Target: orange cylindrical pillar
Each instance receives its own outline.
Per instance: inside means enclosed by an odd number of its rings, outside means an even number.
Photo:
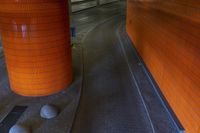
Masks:
[[[72,79],[71,56],[70,38],[69,21],[68,9],[67,4],[68,4],[67,0],[0,0],[0,27],[3,44],[3,49],[6,61],[11,87],[13,91],[21,95],[28,96],[43,96],[52,94],[58,92],[66,87],[71,83]]]

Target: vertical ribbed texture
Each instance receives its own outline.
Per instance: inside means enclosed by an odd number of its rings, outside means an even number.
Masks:
[[[0,26],[3,44],[3,48],[6,60],[9,77],[12,90],[17,93],[26,96],[42,96],[52,94],[58,92],[66,87],[72,82],[71,57],[70,43],[69,20],[68,9],[66,0],[0,0]]]

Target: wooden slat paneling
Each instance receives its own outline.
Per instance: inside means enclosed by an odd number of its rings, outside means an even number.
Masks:
[[[10,82],[12,90],[17,93],[21,95],[28,96],[44,96],[59,92],[71,84],[72,80],[71,53],[70,38],[69,19],[67,3],[67,0],[18,0],[20,1],[12,0],[0,0],[0,27],[3,45],[3,49],[6,61],[7,68]]]
[[[197,133],[200,127],[200,43],[200,1],[194,0],[186,1],[188,0],[170,0],[166,1],[156,0],[149,1],[133,0],[128,0],[127,23],[127,31],[134,44],[150,71],[153,76],[159,85],[164,95],[180,120],[188,133]]]

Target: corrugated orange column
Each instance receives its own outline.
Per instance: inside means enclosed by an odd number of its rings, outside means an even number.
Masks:
[[[51,94],[58,92],[66,87],[70,84],[72,80],[71,57],[70,43],[69,20],[68,10],[67,4],[67,0],[0,0],[0,26],[3,44],[3,48],[5,56],[11,87],[13,91],[21,95],[28,96],[43,96]]]

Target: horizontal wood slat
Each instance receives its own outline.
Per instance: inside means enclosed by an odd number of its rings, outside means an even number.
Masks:
[[[67,7],[67,0],[3,0],[0,3],[0,27],[2,38],[3,44],[3,48],[5,56],[9,77],[12,90],[17,93],[26,96],[42,96],[52,94],[58,92],[68,86],[72,81],[71,54],[70,38],[69,21],[69,17]]]
[[[148,68],[160,87],[161,90],[188,133],[200,133],[200,43],[200,1],[196,0],[169,0],[165,1],[155,0],[150,0],[146,1],[142,0],[128,0],[127,23],[127,31],[136,48],[143,59]]]

